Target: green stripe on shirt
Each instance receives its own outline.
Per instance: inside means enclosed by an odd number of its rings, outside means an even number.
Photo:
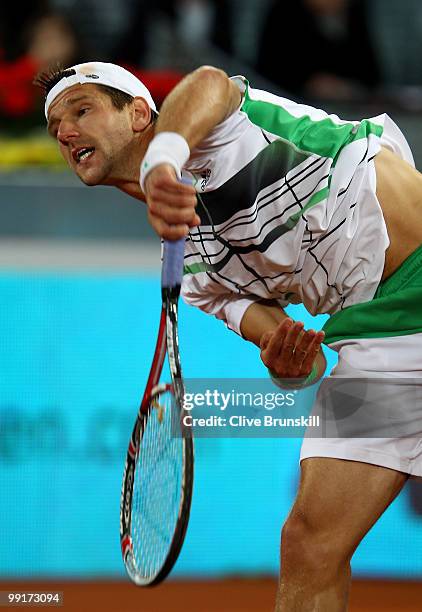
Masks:
[[[310,116],[306,115],[295,117],[282,107],[267,101],[254,100],[249,97],[249,92],[247,87],[243,104],[241,110],[245,112],[252,123],[283,139],[302,151],[316,154],[322,157],[335,159],[341,149],[348,144],[356,140],[368,137],[371,133],[381,137],[384,128],[364,118],[359,124],[349,123],[337,124],[329,117],[319,120],[313,120]]]

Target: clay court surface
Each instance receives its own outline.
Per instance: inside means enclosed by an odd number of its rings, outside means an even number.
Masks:
[[[60,608],[69,612],[272,612],[276,585],[273,579],[232,579],[221,581],[209,582],[197,581],[183,582],[169,581],[161,586],[150,589],[138,588],[127,582],[102,581],[96,582],[6,582],[0,583],[0,590],[16,590],[37,591],[58,590],[64,592],[64,606]],[[349,612],[422,612],[422,582],[414,582],[354,581]],[[46,609],[55,609],[51,607],[37,606]]]

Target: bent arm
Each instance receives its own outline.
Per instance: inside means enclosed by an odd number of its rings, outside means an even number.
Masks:
[[[244,338],[254,343],[261,348],[261,359],[275,377],[287,379],[292,378],[299,379],[309,377],[313,371],[312,383],[317,381],[324,374],[327,364],[321,345],[325,333],[312,330],[304,331],[302,322],[293,322],[275,300],[255,302],[246,310],[240,324],[240,330]]]
[[[235,83],[231,81],[224,71],[210,66],[202,66],[185,77],[170,93],[166,98],[161,108],[159,117],[157,121],[155,133],[166,132],[175,132],[181,135],[187,142],[191,150],[197,146],[209,133],[215,127],[234,112],[239,106],[241,102],[241,93]]]
[[[194,71],[184,78],[167,97],[163,104],[155,129],[155,134],[149,145],[141,164],[140,177],[141,189],[145,196],[148,207],[148,215],[151,225],[162,238],[174,240],[186,235],[190,228],[199,225],[200,219],[195,210],[197,201],[195,188],[191,185],[184,185],[179,182],[183,168],[194,149],[209,135],[214,128],[235,112],[241,102],[241,94],[239,89],[222,70],[205,66]]]
[[[273,331],[280,323],[289,318],[285,312],[275,300],[264,300],[255,302],[246,310],[241,321],[240,328],[241,333],[244,338],[255,343],[259,348],[263,334],[269,331]]]
[[[285,379],[289,388],[300,388],[317,381],[325,372],[326,362],[321,346],[325,333],[312,330],[304,331],[303,323],[293,321],[284,311],[276,300],[263,300],[253,296],[230,296],[226,293],[214,294],[207,292],[197,275],[185,275],[182,289],[182,297],[189,304],[217,317],[225,322],[228,328],[237,332],[245,339],[254,343],[261,349],[261,360],[269,368],[272,378]],[[276,384],[283,387],[282,381],[276,380]]]

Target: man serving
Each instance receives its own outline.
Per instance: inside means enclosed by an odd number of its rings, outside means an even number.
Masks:
[[[65,160],[86,185],[112,185],[147,204],[149,221],[161,238],[174,239],[186,236],[185,271],[182,293],[186,301],[223,320],[229,328],[260,347],[263,362],[279,385],[303,387],[318,381],[327,366],[321,348],[322,339],[340,355],[336,372],[343,376],[422,377],[422,313],[419,306],[422,295],[422,175],[415,170],[411,151],[401,131],[386,114],[359,121],[344,121],[321,110],[253,89],[244,77],[230,78],[218,68],[202,67],[185,77],[165,99],[159,117],[148,89],[133,75],[117,65],[90,62],[39,77],[46,93],[45,109],[49,133],[57,140]],[[276,610],[338,612],[346,610],[350,580],[350,560],[358,544],[403,487],[410,474],[422,477],[422,443],[419,439],[355,438],[304,439],[301,454],[301,481],[297,498],[282,531],[281,574]],[[282,310],[288,303],[302,303],[311,314],[326,313],[332,315],[322,331],[306,330],[301,322],[293,322]]]

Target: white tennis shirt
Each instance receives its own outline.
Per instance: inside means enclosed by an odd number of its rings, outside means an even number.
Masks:
[[[290,303],[302,303],[311,314],[334,313],[343,308],[372,298],[381,279],[386,251],[389,241],[381,209],[375,194],[376,178],[373,160],[383,144],[414,165],[412,155],[404,136],[394,122],[385,114],[360,121],[342,121],[335,115],[252,88],[244,77],[233,77],[244,96],[240,108],[215,128],[192,154],[183,171],[184,176],[193,176],[199,202],[197,211],[201,218],[201,225],[191,230],[186,243],[184,276],[182,294],[185,301],[225,321],[229,328],[240,334],[240,322],[247,307],[259,299],[276,299],[282,307]]]

